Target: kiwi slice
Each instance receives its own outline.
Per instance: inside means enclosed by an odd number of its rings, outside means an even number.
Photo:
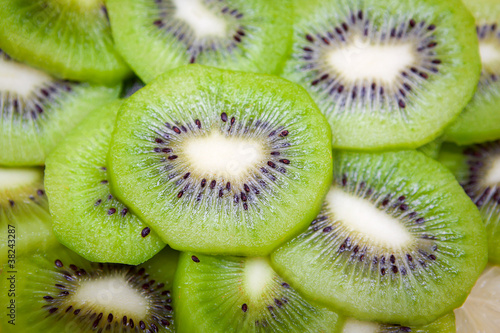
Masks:
[[[488,238],[488,247],[489,261],[493,263],[500,264],[500,141],[494,141],[481,144],[466,146],[457,146],[450,143],[444,146],[439,157],[439,161],[449,168],[453,173],[466,192],[479,209],[482,219],[485,224]]]
[[[44,189],[43,180],[43,169],[39,168],[12,168],[0,167],[0,236],[2,241],[0,241],[0,268],[3,263],[15,264],[16,257],[20,257],[36,249],[43,249],[57,243],[57,241],[52,231],[52,222]]]
[[[340,332],[342,318],[336,313],[309,303],[278,275],[272,269],[267,258],[257,257],[250,258],[236,257],[215,257],[187,252],[180,254],[179,265],[174,282],[175,311],[177,332],[305,332],[326,332],[333,333]]]
[[[16,332],[72,332],[76,333],[93,332],[175,332],[171,291],[173,279],[177,265],[178,253],[167,248],[142,265],[135,266],[89,262],[63,246],[60,245],[47,251],[39,251],[18,261],[15,272],[6,269],[5,277],[0,280],[0,290],[8,290],[13,282],[15,286],[15,296],[9,296],[6,291],[0,295],[1,304],[10,304],[11,300],[15,300],[15,327],[5,319],[0,322],[0,328],[10,333],[14,327]]]
[[[477,209],[464,192],[451,173],[436,161],[415,150],[372,154],[368,153],[338,152],[334,154],[333,184],[325,199],[323,209],[305,232],[281,247],[271,255],[272,264],[280,275],[305,296],[321,303],[345,315],[359,320],[401,324],[405,326],[425,325],[445,315],[463,302],[487,262],[486,233]]]
[[[55,0],[42,1],[24,0],[0,0],[0,22],[0,47],[14,58],[30,65],[48,72],[59,78],[81,81],[110,84],[119,82],[131,73],[127,65],[115,50],[104,0],[67,0],[63,1]]]
[[[292,30],[293,5],[291,0],[249,0],[108,0],[107,4],[112,25],[113,34],[117,47],[133,69],[146,83],[165,71],[187,64],[196,63],[227,69],[273,74],[280,70],[290,46]]]
[[[131,213],[125,205],[113,197],[108,181],[106,158],[116,118],[121,101],[117,101],[93,112],[87,118],[47,159],[46,174],[47,193],[50,203],[50,210],[54,220],[54,231],[59,241],[88,260],[99,262],[108,262],[132,264],[139,264],[149,259],[165,246],[157,234]]]
[[[407,332],[416,333],[457,333],[455,323],[455,317],[453,312],[450,312],[449,314],[427,325],[421,326],[408,326],[385,324],[370,322],[362,322],[355,319],[349,318],[345,321],[342,331],[342,333],[409,333]]]
[[[15,61],[0,49],[0,165],[13,165],[20,166],[43,165],[46,157],[62,138],[93,109],[118,97],[120,85],[109,87],[86,83],[80,83],[56,79],[43,72]]]
[[[446,139],[462,145],[485,142],[500,139],[500,114],[499,110],[500,98],[500,3],[495,0],[463,0],[464,3],[475,17],[476,21],[476,27],[482,64],[482,71],[476,94],[460,115],[458,119],[446,130]]]
[[[500,293],[500,266],[488,266],[479,278],[464,304],[459,308],[455,310],[457,333],[469,333],[473,332],[490,333],[497,333],[500,326],[500,299],[498,296]]]
[[[243,255],[266,255],[280,244],[303,230],[320,210],[332,176],[331,133],[328,124],[307,93],[299,86],[274,76],[228,71],[196,65],[189,65],[167,73],[140,90],[124,102],[120,110],[110,146],[109,163],[109,177],[115,194],[174,249],[214,254]]]
[[[458,115],[473,96],[480,74],[480,62],[477,37],[474,28],[474,20],[460,0],[433,1],[425,0],[336,0],[323,1],[315,0],[296,0],[298,5],[293,37],[293,50],[287,61],[282,76],[305,87],[329,121],[334,135],[333,142],[334,147],[350,149],[375,150],[401,148],[417,148],[435,139]]]

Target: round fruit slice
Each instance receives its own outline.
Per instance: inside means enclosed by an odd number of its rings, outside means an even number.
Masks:
[[[486,233],[477,209],[464,192],[451,173],[437,162],[416,151],[401,151],[379,154],[338,152],[334,158],[334,181],[324,203],[323,209],[305,232],[278,249],[271,257],[273,265],[279,274],[289,281],[291,285],[304,295],[341,313],[359,320],[392,323],[408,326],[429,324],[461,305],[487,262]]]
[[[473,96],[480,74],[480,60],[474,26],[474,20],[460,0],[435,1],[423,0],[361,0],[357,1],[341,0],[314,1],[308,0],[299,0],[293,38],[293,49],[284,69],[282,76],[305,87],[327,118],[334,134],[333,145],[338,148],[372,150],[399,148],[416,148],[433,140],[454,120]]]
[[[53,229],[60,242],[87,259],[93,261],[132,264],[139,264],[149,259],[165,246],[157,234],[142,222],[111,194],[108,178],[106,158],[116,118],[121,102],[119,101],[92,112],[89,116],[47,159],[46,174],[46,182],[47,194],[50,201],[50,210],[54,220]]]
[[[288,332],[340,332],[342,320],[337,314],[321,307],[312,305],[304,299],[280,277],[274,272],[266,258],[214,257],[190,253],[182,253],[179,260],[179,265],[174,282],[174,292],[177,332]]]
[[[475,145],[459,147],[452,144],[446,144],[440,154],[439,161],[449,168],[455,175],[457,179],[469,196],[479,209],[481,216],[486,227],[488,242],[488,258],[490,262],[500,264],[500,141],[496,141]]]
[[[12,60],[7,54],[0,50],[0,165],[18,165],[22,166],[43,165],[46,157],[62,138],[92,110],[118,97],[120,86],[108,87],[85,83],[78,83],[56,79],[43,72]]]
[[[500,299],[498,296],[500,293],[500,266],[491,266],[486,268],[474,287],[464,304],[459,308],[455,310],[457,333],[468,333],[472,332],[491,333],[497,333],[500,326]]]
[[[37,249],[44,249],[58,243],[52,231],[52,220],[49,211],[47,198],[44,191],[43,180],[43,169],[39,168],[10,168],[0,167],[0,236],[2,240],[0,243],[0,268],[3,263],[15,265],[16,259]]]
[[[322,200],[328,189],[331,178],[331,134],[327,122],[305,91],[297,85],[276,77],[227,71],[195,65],[190,65],[165,74],[133,95],[121,107],[110,148],[109,164],[110,178],[115,194],[172,247],[179,250],[190,250],[209,254],[266,255],[284,241],[302,231],[320,210]]]
[[[22,0],[0,0],[0,47],[14,58],[30,65],[44,70],[59,78],[108,84],[119,82],[130,74],[130,70],[115,49],[111,34],[106,8],[103,0],[52,0],[44,1]]]
[[[9,286],[15,289],[15,296],[9,296],[7,292],[0,294],[1,304],[10,305],[14,299],[14,311],[8,308],[2,312],[0,328],[6,332],[44,332],[49,333],[72,332],[76,333],[99,332],[121,333],[130,332],[175,332],[175,326],[171,292],[173,278],[177,265],[178,253],[167,248],[147,262],[139,266],[132,266],[117,264],[94,263],[86,260],[60,245],[47,251],[39,251],[16,262],[16,273],[7,272],[0,282],[1,291],[9,290]],[[15,323],[15,331],[13,326],[10,320]]]
[[[446,139],[462,145],[482,142],[500,139],[500,114],[499,109],[500,97],[500,3],[495,0],[463,0],[464,3],[475,17],[476,21],[476,29],[479,40],[479,47],[482,64],[482,72],[477,91],[473,98],[458,118],[446,131]]]
[[[292,30],[293,6],[291,0],[256,0],[250,1],[236,0],[107,0],[113,32],[117,47],[134,70],[146,83],[165,71],[191,63],[197,63],[221,68],[262,73],[277,73],[281,68],[290,45]]]
[[[455,325],[455,317],[452,311],[451,313],[427,325],[421,326],[407,326],[399,325],[383,324],[372,322],[363,322],[350,318],[346,320],[341,332],[344,333],[409,333],[407,332],[416,333],[457,333]]]

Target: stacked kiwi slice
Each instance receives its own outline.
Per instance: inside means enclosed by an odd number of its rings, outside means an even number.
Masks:
[[[0,332],[187,332],[462,333],[498,331],[500,307],[496,299],[500,266],[500,121],[497,110],[500,93],[500,6],[493,0],[252,0],[0,0],[0,277]]]

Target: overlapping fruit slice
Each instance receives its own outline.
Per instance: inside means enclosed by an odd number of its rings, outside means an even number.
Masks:
[[[136,93],[122,104],[110,147],[109,170],[111,184],[116,195],[171,246],[175,249],[210,253],[242,255],[266,255],[284,241],[303,230],[320,210],[322,200],[328,189],[331,178],[331,134],[328,124],[311,99],[301,87],[277,77],[228,71],[194,65],[190,65],[165,74]]]
[[[454,174],[466,192],[479,209],[481,216],[486,227],[488,240],[488,258],[490,262],[500,264],[500,141],[494,141],[481,144],[460,147],[452,144],[446,144],[441,151],[439,157],[439,161],[449,168]]]
[[[339,152],[334,155],[334,180],[320,213],[305,232],[281,247],[271,255],[272,263],[278,273],[303,295],[330,307],[341,313],[361,320],[394,323],[407,326],[416,325],[425,325],[445,315],[463,302],[487,262],[486,233],[477,209],[464,192],[451,173],[437,162],[414,150],[378,154]]]
[[[498,295],[500,292],[500,266],[488,266],[485,270],[476,283],[464,304],[459,308],[455,310],[457,333],[481,332],[484,333],[496,333],[500,324],[500,299]]]
[[[121,101],[117,101],[94,111],[47,159],[46,176],[46,184],[51,213],[54,219],[54,231],[60,242],[87,259],[98,262],[108,262],[132,264],[139,264],[149,259],[165,246],[158,235],[140,220],[122,203],[112,195],[109,183],[106,158],[116,118]]]
[[[473,96],[480,75],[480,61],[474,25],[474,19],[460,0],[435,1],[417,0],[335,0],[320,1],[302,0],[297,3],[292,52],[286,64],[282,76],[305,87],[327,118],[334,134],[333,145],[338,148],[365,150],[381,150],[391,148],[416,148],[433,140],[454,120]]]
[[[191,63],[197,63],[227,69],[274,74],[280,70],[289,49],[292,30],[293,0],[256,0],[250,1],[236,0],[108,0],[107,5],[109,9],[113,32],[117,47],[134,70],[146,83],[167,70]]]
[[[27,256],[16,262],[16,270],[14,274],[1,279],[0,289],[6,292],[13,283],[15,291],[15,298],[5,292],[0,295],[1,304],[10,304],[14,298],[14,317],[4,316],[4,313],[13,313],[8,309],[2,313],[0,328],[6,332],[22,332],[45,332],[49,333],[72,332],[78,333],[95,332],[125,333],[138,332],[175,332],[175,324],[173,302],[171,294],[173,279],[177,265],[178,252],[167,248],[148,261],[138,266],[89,262],[63,246],[59,245],[45,251],[34,251],[31,256]],[[8,322],[13,318],[15,326]]]
[[[176,301],[176,323],[178,332],[278,332],[340,332],[342,317],[332,311],[310,304],[279,276],[274,272],[266,258],[216,257],[185,252],[181,254],[174,284],[174,297]]]
[[[118,82],[130,74],[130,69],[115,49],[104,0],[85,0],[81,1],[69,0],[51,0],[47,1],[39,0],[0,0],[0,47],[16,59],[46,71],[59,78],[109,84]]]
[[[0,50],[0,165],[18,165],[22,166],[43,165],[46,157],[59,142],[92,110],[112,100],[117,98],[120,88],[120,84],[110,87],[56,79],[43,72],[13,60],[9,55]]]
[[[500,96],[500,2],[493,0],[463,0],[464,3],[475,17],[476,21],[476,29],[479,42],[479,47],[482,65],[481,77],[477,89],[476,93],[471,101],[463,111],[459,117],[446,131],[446,139],[461,144],[471,144],[500,139],[500,114],[499,110]]]
[[[0,236],[2,240],[0,244],[0,264],[9,263],[14,267],[17,259],[37,249],[44,249],[58,243],[52,231],[52,220],[49,212],[48,203],[44,188],[42,168],[12,168],[0,167]]]

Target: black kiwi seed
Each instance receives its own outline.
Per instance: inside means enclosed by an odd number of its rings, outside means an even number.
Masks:
[[[151,228],[147,227],[143,229],[141,233],[142,238],[143,237],[147,237],[145,236],[149,235],[150,231],[150,229]]]
[[[192,259],[195,263],[199,263],[200,262],[199,258],[193,255],[192,258]]]

